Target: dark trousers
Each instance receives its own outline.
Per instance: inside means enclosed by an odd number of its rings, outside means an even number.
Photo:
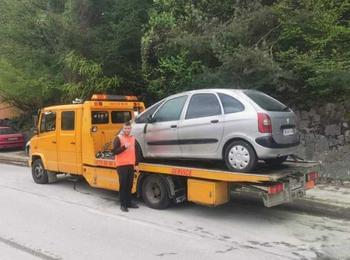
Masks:
[[[125,206],[126,207],[130,206],[131,202],[131,192],[133,183],[134,173],[134,166],[132,165],[124,165],[126,166],[121,166],[117,167],[117,171],[119,178],[119,190],[120,202],[121,206]]]

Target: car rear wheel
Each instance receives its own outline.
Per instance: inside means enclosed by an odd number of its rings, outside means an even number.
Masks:
[[[168,191],[166,185],[166,184],[160,176],[150,175],[148,176],[147,176],[143,183],[142,188],[142,195],[143,199],[147,206],[148,206],[155,209],[164,209],[168,207],[171,201],[169,197]]]
[[[281,164],[287,160],[288,156],[283,156],[279,157],[270,159],[266,159],[265,162],[270,165],[273,166],[277,166]]]
[[[252,146],[248,143],[244,141],[238,140],[239,141],[234,141],[232,142],[228,145],[227,146],[225,150],[224,157],[227,168],[232,171],[245,172],[249,172],[255,169],[257,165],[258,160],[255,151]]]
[[[45,169],[41,159],[37,159],[33,162],[32,167],[32,176],[35,183],[42,184],[47,184],[48,182],[48,175],[46,170]]]

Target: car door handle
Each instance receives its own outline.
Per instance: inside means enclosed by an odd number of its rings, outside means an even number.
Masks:
[[[220,121],[218,120],[212,120],[209,122],[214,123],[218,123]]]
[[[173,125],[169,126],[172,128],[177,128],[177,125]]]
[[[76,143],[74,142],[70,142],[71,145],[72,143],[72,145]]]
[[[56,141],[52,141],[53,144],[56,144]]]

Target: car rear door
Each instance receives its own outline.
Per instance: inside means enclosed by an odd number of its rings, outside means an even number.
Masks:
[[[178,143],[178,127],[179,121],[183,108],[188,96],[187,95],[183,95],[168,100],[163,103],[153,117],[153,123],[148,123],[146,128],[144,131],[144,143],[145,149],[144,154],[148,157],[181,157],[181,152]]]
[[[223,118],[221,106],[217,95],[213,93],[198,93],[191,96],[184,119],[179,122],[178,136],[180,148],[182,153],[182,156],[186,158],[209,158],[216,157],[217,151],[222,138],[223,130]]]

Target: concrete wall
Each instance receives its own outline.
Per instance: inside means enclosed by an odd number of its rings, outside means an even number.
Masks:
[[[301,135],[301,144],[299,148],[298,155],[303,158],[310,160],[322,160],[321,176],[334,179],[350,180],[350,102],[344,103],[330,103],[307,110],[295,110],[299,120],[299,128]]]

